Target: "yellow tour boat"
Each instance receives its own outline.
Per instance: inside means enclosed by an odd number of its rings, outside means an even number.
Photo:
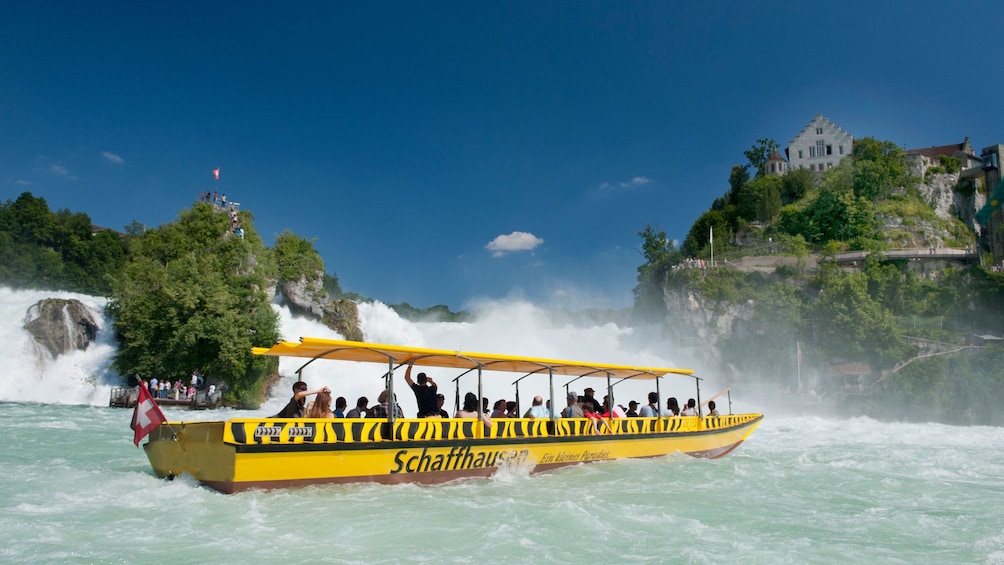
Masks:
[[[549,418],[495,418],[490,426],[480,418],[400,418],[391,413],[387,418],[236,418],[225,421],[166,422],[152,431],[144,448],[156,475],[167,478],[190,474],[201,483],[224,493],[319,484],[362,482],[395,483],[439,483],[462,478],[491,476],[501,466],[516,465],[538,472],[585,462],[660,456],[680,452],[696,457],[717,458],[726,455],[742,443],[762,421],[762,414],[734,414],[709,416],[606,418],[602,420],[558,417],[557,410],[566,404],[555,399],[555,381],[562,378],[565,387],[579,378],[605,379],[608,396],[613,399],[616,385],[626,380],[653,380],[662,405],[659,383],[664,376],[675,375],[694,378],[700,403],[700,379],[687,369],[644,367],[454,351],[303,337],[300,342],[280,342],[270,348],[254,348],[254,354],[308,358],[297,373],[318,359],[376,363],[387,367],[384,376],[390,397],[395,399],[393,371],[407,365],[436,367],[460,371],[457,378],[475,372],[479,399],[484,379],[502,372],[522,374],[513,385],[527,377],[547,378],[553,410]]]

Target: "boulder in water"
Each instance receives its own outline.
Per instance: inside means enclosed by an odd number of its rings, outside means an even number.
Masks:
[[[64,299],[50,298],[39,301],[27,309],[24,327],[39,345],[51,353],[53,357],[75,350],[82,350],[95,340],[99,328],[95,314],[85,305],[76,299]]]

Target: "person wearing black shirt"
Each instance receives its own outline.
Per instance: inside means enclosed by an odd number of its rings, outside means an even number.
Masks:
[[[440,417],[440,412],[437,399],[438,385],[423,372],[417,375],[417,382],[411,378],[412,365],[409,364],[405,374],[405,379],[407,383],[414,392],[418,406],[418,418],[435,417]]]

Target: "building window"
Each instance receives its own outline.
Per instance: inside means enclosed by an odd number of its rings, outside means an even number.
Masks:
[[[821,157],[825,155],[825,142],[822,140],[817,140],[816,145],[816,154]]]
[[[817,127],[816,130],[816,134],[818,135],[822,135],[823,133],[823,128],[819,127]]]
[[[844,149],[843,145],[840,145],[839,148],[839,154],[842,155],[844,154]]]
[[[832,155],[832,146],[830,145],[826,145],[826,155]]]
[[[831,163],[827,163],[827,168],[832,168],[833,166],[833,164]]]
[[[799,159],[803,159],[803,152],[802,150],[798,150],[798,157]]]
[[[809,156],[811,157],[815,157],[816,155],[816,151],[815,147],[810,146],[809,151]]]

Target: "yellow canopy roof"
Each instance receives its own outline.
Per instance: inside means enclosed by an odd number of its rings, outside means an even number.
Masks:
[[[487,371],[502,371],[528,374],[535,373],[547,374],[550,369],[556,374],[571,376],[609,376],[616,378],[654,379],[669,373],[683,375],[692,375],[694,371],[686,369],[633,366],[478,353],[327,339],[304,337],[298,342],[279,342],[270,348],[252,348],[255,355],[286,356],[306,358],[378,363],[409,364],[420,366],[466,369],[472,369],[480,366]]]

